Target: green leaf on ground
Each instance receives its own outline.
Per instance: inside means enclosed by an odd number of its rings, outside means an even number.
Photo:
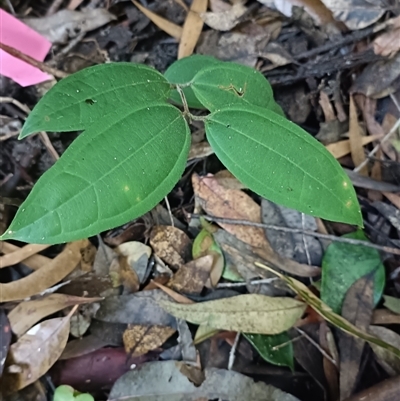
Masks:
[[[199,100],[206,108],[212,112],[224,108],[235,106],[250,106],[254,105],[266,108],[274,103],[273,94],[271,86],[265,77],[258,71],[250,67],[234,63],[225,62],[210,66],[201,70],[193,78],[191,87],[194,93]]]
[[[298,126],[272,111],[253,106],[249,107],[241,107],[235,106],[212,113],[207,117],[205,125],[208,141],[222,163],[245,185],[258,194],[278,204],[315,216],[329,220],[362,225],[362,218],[356,194],[351,182],[340,165],[322,144]]]
[[[199,71],[206,67],[223,62],[211,56],[199,55],[198,54],[180,59],[171,64],[165,72],[164,76],[171,84],[188,84]],[[182,89],[189,107],[192,108],[203,109],[205,108],[195,95],[192,88],[189,86]],[[178,105],[182,105],[181,97],[175,89],[171,91],[170,98],[172,100]]]
[[[278,366],[288,366],[292,370],[294,370],[294,365],[293,346],[290,337],[287,332],[275,335],[268,335],[247,333],[243,333],[244,337],[251,343],[265,361]]]
[[[374,305],[378,303],[382,295],[385,284],[385,269],[381,261],[379,252],[375,249],[360,245],[356,245],[339,242],[333,242],[328,247],[323,258],[322,267],[321,300],[331,307],[334,312],[340,314],[345,296],[350,287],[358,280],[362,277],[369,274],[374,274]],[[345,238],[350,238],[369,241],[361,229],[357,231],[343,236]]]
[[[160,304],[167,312],[176,317],[195,324],[204,324],[212,327],[216,329],[243,332],[249,332],[259,334],[279,334],[291,328],[304,312],[306,305],[302,302],[296,300],[292,298],[280,297],[271,297],[258,294],[246,294],[227,298],[192,304],[182,304],[166,301],[161,301]]]
[[[27,119],[20,134],[20,139],[40,131],[60,132],[82,130],[88,128],[102,119],[104,125],[119,119],[118,114],[123,114],[125,109],[133,109],[138,107],[149,106],[155,102],[159,103],[168,99],[170,91],[170,85],[163,75],[154,69],[143,65],[123,62],[98,65],[84,69],[62,80],[46,93],[30,114]]]
[[[383,297],[385,302],[384,301],[384,306],[391,311],[395,313],[400,314],[400,299],[388,295],[384,295]]]
[[[11,225],[1,239],[14,239],[32,243],[46,243],[51,244],[70,241],[95,235],[105,230],[118,226],[147,212],[157,204],[176,184],[184,170],[190,146],[190,132],[187,124],[180,111],[174,107],[165,103],[137,109],[125,107],[110,119],[106,117],[95,122],[74,141],[57,163],[40,178],[28,197],[20,207]]]

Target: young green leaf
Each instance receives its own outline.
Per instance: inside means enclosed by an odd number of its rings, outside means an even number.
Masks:
[[[322,273],[321,300],[331,307],[334,312],[340,313],[342,309],[342,304],[348,290],[357,280],[366,275],[372,273],[374,274],[374,300],[375,306],[379,301],[383,292],[385,284],[385,269],[383,265],[378,251],[374,249],[361,245],[355,245],[338,242],[334,242],[328,246],[324,255],[322,263]],[[343,236],[343,237],[363,240],[368,241],[364,233],[361,230],[357,231]]]
[[[272,88],[266,78],[258,71],[243,65],[226,62],[210,66],[201,70],[194,76],[191,86],[195,95],[204,106],[212,112],[224,108],[235,106],[250,106],[254,105],[266,108],[274,103]]]
[[[179,110],[168,104],[154,104],[151,106],[134,109],[125,107],[112,116],[106,116],[94,123],[75,140],[56,164],[41,177],[26,200],[21,206],[9,228],[0,239],[17,239],[25,242],[54,244],[92,236],[142,215],[151,209],[170,191],[179,179],[185,167],[190,145],[190,137],[188,125]]]
[[[160,301],[160,306],[169,313],[178,318],[183,319],[195,324],[205,324],[216,329],[243,332],[249,332],[261,334],[278,334],[291,328],[299,318],[303,315],[306,305],[299,301],[292,298],[284,297],[271,297],[258,294],[245,294],[227,298],[192,304],[179,304],[174,302],[164,301]]]
[[[253,346],[264,360],[275,365],[282,366],[288,366],[292,370],[294,370],[294,364],[293,347],[290,336],[286,332],[274,335],[268,335],[247,333],[243,333],[243,335]]]
[[[115,118],[116,114],[120,112],[121,108],[132,108],[157,102],[167,101],[170,90],[170,83],[157,71],[145,65],[122,62],[97,65],[85,69],[63,79],[47,92],[29,115],[20,134],[20,139],[39,131],[61,132],[87,129],[92,124],[104,117]]]
[[[300,127],[272,111],[253,106],[238,106],[214,112],[207,117],[205,125],[208,141],[223,164],[241,181],[250,189],[269,200],[287,207],[315,216],[329,220],[362,225],[362,218],[356,195],[350,180],[339,164],[323,146]]]
[[[213,57],[202,55],[194,55],[177,60],[169,66],[164,75],[169,82],[173,84],[188,84],[198,72],[206,67],[220,63],[224,63]],[[191,87],[186,87],[182,89],[187,102],[190,108],[203,109],[205,108],[195,95]],[[181,98],[177,90],[172,90],[169,98],[179,105],[182,105]]]

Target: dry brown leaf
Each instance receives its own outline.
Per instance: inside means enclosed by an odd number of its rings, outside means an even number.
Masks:
[[[171,36],[179,40],[181,37],[183,31],[181,27],[175,24],[164,18],[163,18],[142,6],[142,5],[134,0],[132,0],[133,4],[148,18],[157,26],[162,30]]]
[[[393,57],[400,49],[400,15],[392,20],[392,25],[391,23],[392,28],[391,30],[380,35],[373,41],[373,47],[375,54],[384,56],[385,57]]]
[[[371,347],[376,355],[377,359],[379,363],[391,377],[400,374],[400,359],[395,356],[391,353],[384,349],[371,344]],[[370,326],[368,331],[377,337],[390,344],[400,349],[400,336],[395,332],[385,327],[377,326]]]
[[[327,122],[336,120],[336,116],[332,105],[326,92],[322,90],[320,93],[320,96],[319,103],[323,111],[326,123]]]
[[[87,239],[68,243],[63,251],[47,264],[40,269],[25,277],[19,280],[4,284],[0,283],[0,294],[1,302],[5,302],[18,300],[28,298],[45,290],[51,287],[59,282],[75,269],[81,260],[81,250],[86,248],[89,242]]]
[[[400,315],[397,314],[386,309],[376,309],[378,310],[374,310],[372,317],[371,324],[376,325],[400,324]]]
[[[123,334],[123,341],[126,352],[131,354],[133,356],[138,356],[146,354],[146,353],[159,347],[170,337],[174,334],[176,330],[173,327],[156,325],[151,326],[141,325],[132,325],[130,324]]]
[[[178,303],[187,304],[191,304],[195,303],[195,302],[188,298],[161,284],[154,281],[152,281],[156,286],[157,287],[163,291]]]
[[[261,223],[261,208],[250,196],[239,190],[232,190],[222,187],[213,176],[200,177],[196,174],[192,174],[193,189],[201,207],[210,215],[223,218],[247,220],[252,222]],[[272,250],[265,236],[263,229],[256,227],[218,223],[222,227],[227,231],[242,241],[257,248],[263,248],[267,250]]]
[[[21,336],[35,324],[42,319],[50,315],[67,307],[79,304],[84,304],[99,301],[103,298],[86,298],[57,293],[55,294],[51,294],[40,299],[22,302],[9,313],[8,317],[12,330],[16,336]]]
[[[213,255],[206,255],[192,261],[180,267],[168,284],[176,291],[191,294],[200,294],[210,276],[210,272],[213,266],[214,260]]]
[[[10,352],[7,359],[7,367],[5,373],[2,378],[2,391],[7,394],[14,392],[27,386],[35,381],[45,374],[58,359],[65,347],[68,340],[71,314],[63,318],[55,318],[40,323],[33,327],[16,342],[10,348]]]
[[[112,261],[109,270],[109,274],[113,284],[113,288],[123,285],[125,293],[133,293],[139,290],[140,284],[139,279],[135,271],[131,269],[131,267],[127,260],[127,257],[120,255]]]
[[[366,158],[362,144],[362,140],[361,129],[359,125],[356,107],[353,97],[354,96],[350,96],[350,114],[349,137],[351,153],[353,162],[356,167],[365,161],[365,157]],[[360,175],[368,175],[368,171],[365,165],[359,172]]]
[[[239,190],[227,189],[220,185],[216,179],[212,176],[200,177],[196,174],[192,174],[192,181],[197,203],[210,215],[221,218],[236,219],[259,223],[261,222],[261,208],[250,196]],[[229,233],[233,235],[238,239],[252,247],[252,251],[275,267],[295,275],[308,277],[320,274],[320,269],[315,267],[301,264],[286,258],[282,258],[275,253],[267,239],[262,228],[235,224],[217,223]]]
[[[227,189],[233,189],[237,190],[246,189],[246,186],[242,183],[235,177],[233,175],[229,170],[221,170],[215,174],[214,177],[218,182],[222,186]]]
[[[240,17],[246,13],[247,9],[241,2],[234,4],[229,8],[222,11],[210,12],[204,12],[200,14],[200,18],[201,17],[205,24],[214,29],[220,31],[229,31],[235,27],[240,21]]]
[[[400,210],[400,196],[392,193],[387,192],[383,192],[383,195],[395,206]]]
[[[52,260],[51,259],[42,255],[36,254],[35,254],[23,260],[23,264],[32,269],[32,270],[36,270],[42,267]],[[12,253],[19,250],[21,248],[17,246],[6,241],[4,241],[0,243],[0,249],[2,253],[7,254]]]
[[[193,0],[191,6],[184,23],[182,30],[178,51],[178,59],[189,56],[192,54],[200,36],[204,23],[200,16],[200,13],[206,12],[207,8],[208,0]]]
[[[343,140],[325,146],[328,151],[337,159],[341,158],[341,157],[345,156],[351,152],[350,147],[350,140]],[[368,136],[364,137],[363,135],[362,140],[362,145],[364,146],[382,137],[378,136]]]
[[[185,232],[175,227],[169,226],[155,226],[152,231],[150,237],[150,243],[156,255],[161,258],[164,262],[177,269],[186,262],[190,258],[191,250],[191,241]]]
[[[0,269],[6,267],[14,265],[48,248],[51,245],[41,244],[30,244],[18,249],[11,253],[8,253],[0,257]]]
[[[214,150],[211,147],[208,142],[204,141],[205,142],[196,143],[192,143],[189,153],[188,159],[189,161],[194,159],[203,158],[204,158],[213,154],[214,154]]]

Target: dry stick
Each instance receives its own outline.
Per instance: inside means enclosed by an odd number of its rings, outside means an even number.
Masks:
[[[70,75],[63,71],[50,67],[43,62],[37,60],[25,54],[14,48],[4,44],[4,43],[0,42],[0,49],[21,60],[41,70],[42,71],[52,75],[58,78],[64,78]]]
[[[250,282],[241,282],[223,283],[219,283],[216,288],[228,288],[246,286],[249,284],[252,285],[269,284],[272,282],[277,280],[279,278],[274,277],[272,278],[251,280]]]
[[[239,340],[241,332],[237,332],[235,339],[229,354],[228,369],[228,370],[232,370],[235,359],[236,350]]]
[[[45,146],[47,150],[56,162],[60,157],[55,149],[52,144],[47,134],[47,133],[43,131],[39,133],[39,136],[42,142]],[[30,108],[13,98],[9,97],[0,97],[0,103],[9,103],[13,104],[23,111],[27,114],[29,115],[31,111]]]
[[[389,253],[393,254],[400,255],[400,249],[384,246],[379,245],[371,243],[361,240],[353,239],[349,238],[337,237],[333,235],[323,234],[311,231],[305,231],[301,229],[285,227],[261,223],[258,223],[245,220],[222,218],[211,216],[196,214],[189,214],[188,217],[191,218],[198,218],[202,217],[207,220],[212,222],[228,224],[232,224],[250,226],[269,229],[278,231],[302,234],[328,240],[356,245],[361,245],[372,248],[377,249]]]
[[[372,150],[373,151],[369,152],[366,158],[360,165],[356,167],[353,171],[356,172],[360,171],[369,161],[371,157],[375,155],[380,148],[382,143],[386,142],[391,136],[400,126],[400,118],[399,118],[391,129],[381,140]],[[400,106],[397,101],[397,100],[392,93],[390,96],[393,102],[396,106],[399,111],[400,111]]]
[[[313,345],[320,351],[322,355],[328,359],[334,366],[337,366],[337,362],[324,350],[320,347],[318,343],[317,343],[304,331],[296,327],[294,328],[302,335]]]

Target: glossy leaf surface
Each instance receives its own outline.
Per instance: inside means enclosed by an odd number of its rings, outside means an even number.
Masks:
[[[293,346],[290,337],[287,332],[284,332],[279,334],[273,335],[254,334],[248,333],[243,333],[244,337],[250,342],[264,360],[275,365],[282,366],[288,366],[292,371],[294,368]]]
[[[338,242],[333,242],[328,247],[324,255],[322,263],[322,273],[321,300],[331,307],[334,312],[341,313],[343,301],[347,292],[354,283],[362,277],[369,274],[373,274],[374,280],[374,305],[378,303],[382,295],[385,284],[385,268],[381,260],[379,252],[375,249],[360,245],[356,245]],[[364,233],[360,230],[358,231],[345,235],[342,237],[368,241]]]
[[[253,105],[265,108],[276,102],[274,102],[272,89],[269,83],[261,73],[254,69],[246,66],[233,63],[226,62],[206,67],[194,76],[191,87],[194,93],[201,103],[209,110],[213,112],[220,109],[235,106],[249,106]]]
[[[206,67],[220,63],[224,63],[213,57],[198,54],[180,59],[171,64],[164,74],[165,78],[172,84],[188,84],[198,72]],[[186,87],[182,89],[187,102],[190,108],[204,109],[205,108],[195,95],[191,87]],[[171,90],[170,98],[178,105],[182,105],[181,97],[176,90]]]
[[[140,107],[156,102],[166,101],[169,96],[170,86],[167,80],[155,69],[139,64],[121,62],[98,65],[84,69],[68,77],[63,79],[47,92],[29,115],[20,134],[21,139],[33,133],[41,131],[59,132],[81,130],[86,129],[92,124],[97,122],[99,118],[119,118],[115,115],[122,109]]]
[[[214,112],[208,116],[205,124],[208,141],[223,164],[241,181],[253,191],[271,201],[302,212],[329,220],[362,225],[362,218],[356,195],[351,182],[339,164],[325,148],[325,147],[298,126],[272,111],[252,106],[250,107],[234,107]]]
[[[111,119],[106,118],[100,119],[78,137],[62,156],[58,162],[40,178],[25,202],[20,207],[14,220],[2,239],[16,239],[27,242],[40,243],[59,243],[92,236],[102,231],[119,225],[144,214],[157,204],[173,187],[179,179],[184,170],[190,145],[189,127],[178,109],[168,104],[159,104],[135,110],[125,108]]]

